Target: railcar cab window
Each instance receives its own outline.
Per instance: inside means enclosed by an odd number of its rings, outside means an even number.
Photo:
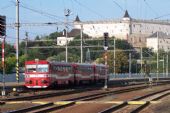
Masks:
[[[40,65],[26,65],[26,72],[48,72],[48,65],[47,64],[44,64]]]

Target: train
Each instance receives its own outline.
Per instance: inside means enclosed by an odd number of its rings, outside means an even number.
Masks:
[[[91,83],[97,83],[99,82],[104,83],[107,79],[108,81],[108,67],[102,64],[97,64],[79,63],[69,63],[63,62],[51,61],[35,59],[35,60],[26,61],[25,64],[25,73],[24,71],[25,77],[25,86],[28,88],[47,88],[53,86],[55,87],[61,85],[77,85]]]

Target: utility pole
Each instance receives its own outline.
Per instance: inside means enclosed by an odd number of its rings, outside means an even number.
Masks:
[[[104,45],[105,55],[104,56],[106,69],[105,72],[105,83],[104,88],[107,89],[107,80],[108,79],[107,75],[108,77],[107,72],[108,67],[107,64],[107,57],[108,43],[108,33],[106,31],[104,34]]]
[[[143,60],[143,53],[142,55],[143,51],[143,48],[141,46],[141,76],[142,78],[143,66],[142,67]]]
[[[19,20],[19,0],[16,0],[16,21],[15,25],[16,29],[16,79],[19,84],[19,27],[20,27],[19,23],[20,25]]]
[[[65,24],[66,32],[66,49],[65,47],[66,52],[65,59],[66,57],[65,61],[68,62],[68,40],[67,42],[68,34],[68,18],[70,15],[70,10],[69,9],[65,9],[64,13],[65,13],[66,20]]]
[[[2,60],[3,74],[3,81],[2,79],[3,83],[2,96],[5,96],[6,95],[5,86],[5,36],[2,36]]]
[[[165,73],[164,69],[165,71],[165,67],[164,64],[165,66],[164,60],[165,62],[164,56],[163,54],[163,77],[165,77]]]
[[[80,37],[81,35],[81,63],[83,63],[83,25],[81,23],[81,32],[80,30],[81,34]]]
[[[115,70],[116,67],[115,65],[116,63],[115,59],[116,55],[115,57],[116,53],[116,47],[115,43],[116,45],[115,39],[114,37],[114,79],[116,76],[116,71],[115,73],[116,69]]]
[[[166,65],[166,77],[168,77],[168,66],[169,68],[168,59],[168,54],[167,52],[167,56]]]
[[[28,47],[27,49],[28,41],[28,32],[26,32],[25,35],[26,36],[25,39],[25,52],[26,60],[28,56],[27,51]]]
[[[131,76],[131,53],[129,53],[129,79]]]
[[[159,36],[158,35],[159,35],[157,31],[157,81],[159,80],[158,76],[159,72]]]
[[[0,14],[0,37],[2,44],[1,42],[2,52],[2,66],[3,70],[1,71],[3,71],[2,75],[3,73],[2,78],[2,84],[3,82],[2,87],[1,93],[3,97],[6,95],[5,86],[5,45],[6,31],[6,16],[1,16]]]

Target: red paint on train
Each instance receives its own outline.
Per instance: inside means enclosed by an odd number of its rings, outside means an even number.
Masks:
[[[58,85],[75,84],[80,85],[78,84],[83,83],[104,82],[106,76],[107,70],[106,66],[104,65],[87,64],[71,63],[57,62],[42,60],[33,60],[31,61],[26,61],[25,64],[25,86],[29,88],[46,88],[53,85]]]

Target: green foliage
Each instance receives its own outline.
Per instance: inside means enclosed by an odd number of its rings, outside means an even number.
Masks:
[[[54,32],[47,36],[36,36],[35,40],[33,41],[29,41],[28,43],[28,49],[27,51],[28,55],[26,58],[25,53],[25,41],[21,42],[19,46],[19,64],[20,66],[24,66],[25,59],[29,60],[33,60],[37,58],[42,60],[46,60],[65,61],[65,48],[55,48],[56,45],[57,47],[57,40],[56,42],[57,37],[62,36],[62,32]],[[128,51],[124,51],[122,50],[133,49],[132,45],[130,45],[127,41],[123,40],[116,39],[116,51],[117,49],[116,53],[116,73],[121,73],[128,72],[128,56],[129,52]],[[100,37],[99,40],[83,40],[83,45],[86,46],[97,46],[95,47],[83,47],[83,51],[84,63],[87,50],[89,49],[90,53],[90,57],[91,61],[95,61],[98,63],[104,63],[103,55],[104,51],[103,46],[103,37]],[[76,36],[74,40],[69,43],[68,44],[68,61],[71,62],[80,62],[80,35]],[[9,61],[7,61],[6,65],[9,65],[7,72],[9,72],[13,69],[15,69],[15,65],[16,61],[11,61],[15,59],[15,50],[13,46],[8,44],[6,44],[6,51],[9,51],[5,54],[7,54],[6,59],[9,60]],[[111,53],[108,53],[108,63],[110,72],[113,72],[113,52],[109,52]],[[109,46],[108,50],[113,50],[114,42],[114,38],[116,37],[110,37],[109,40]],[[135,72],[139,70],[136,65],[136,62],[132,60],[132,71]],[[147,52],[149,52],[151,52],[148,48],[143,48],[144,51],[147,51],[146,53],[142,53],[144,57],[148,57]],[[140,54],[138,55],[135,53],[133,57],[134,59],[138,59],[140,58]],[[83,39],[92,39],[87,36],[88,35],[83,34]],[[49,47],[51,48],[43,48],[44,46]],[[70,47],[75,47],[73,46],[77,46],[76,48],[72,48]],[[154,56],[155,56],[154,53],[150,53]],[[45,41],[39,41],[41,40],[47,40]],[[36,47],[34,48],[29,48],[30,47]]]
[[[7,57],[5,60],[5,71],[7,74],[12,72],[13,71],[15,66],[16,66],[16,57]]]
[[[20,67],[24,67],[26,58],[26,55],[23,55],[19,57],[19,65]]]
[[[47,60],[52,61],[57,61],[62,62],[60,61],[65,61],[65,52],[63,52],[57,55],[58,56],[55,55],[47,58]],[[71,62],[78,62],[80,58],[76,55],[71,53],[68,53],[68,61]]]
[[[126,52],[124,52],[120,50],[121,51],[117,51],[116,53],[115,60],[115,72],[118,73],[123,73],[128,72],[128,58],[126,54],[124,53]],[[107,62],[107,63],[109,67],[109,72],[112,73],[114,72],[114,56],[113,52],[108,52],[107,55],[107,59],[108,57]],[[105,59],[104,61],[104,56],[103,54],[103,58],[100,58],[96,59],[96,63],[100,63],[98,64],[103,63],[104,65]]]

